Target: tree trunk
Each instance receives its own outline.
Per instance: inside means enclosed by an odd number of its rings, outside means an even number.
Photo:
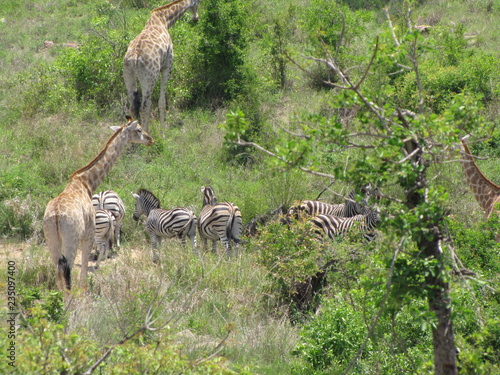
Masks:
[[[440,247],[440,235],[438,226],[433,226],[431,233],[435,235],[431,241],[423,240],[418,243],[419,250],[422,250],[426,257],[432,257],[438,260],[434,275],[429,275],[426,279],[427,287],[431,292],[428,300],[430,309],[436,315],[437,321],[437,326],[433,328],[434,365],[435,371],[435,375],[456,375],[458,372],[456,361],[456,347],[454,341],[454,335],[453,326],[451,318],[451,300],[449,296],[449,283],[443,280],[444,265],[442,259],[442,251]]]
[[[426,258],[433,258],[438,261],[433,272],[429,272],[426,278],[426,287],[429,292],[428,300],[430,311],[436,315],[437,321],[437,326],[432,328],[433,334],[434,362],[435,375],[458,375],[456,360],[456,347],[454,341],[454,334],[451,316],[451,299],[449,295],[449,283],[444,281],[444,265],[442,257],[442,250],[440,244],[442,235],[440,227],[444,218],[440,217],[433,217],[424,225],[431,236],[423,236],[416,242],[419,249]],[[418,150],[411,160],[415,170],[419,170],[414,181],[407,181],[406,204],[408,208],[413,209],[426,200],[426,195],[423,191],[427,187],[426,174],[426,163],[423,157],[422,149],[416,140],[410,140],[405,143],[405,148],[408,153]]]

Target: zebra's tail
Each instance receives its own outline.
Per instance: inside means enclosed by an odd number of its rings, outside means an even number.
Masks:
[[[228,224],[226,228],[226,233],[228,240],[233,240],[236,244],[240,244],[241,242],[240,235],[241,237],[242,225],[241,216],[235,213],[240,211],[238,209],[233,211],[231,214],[230,220],[228,220]]]
[[[58,263],[58,278],[62,278],[65,282],[66,289],[70,290],[71,288],[71,270],[67,260],[65,256],[64,255],[59,258]]]

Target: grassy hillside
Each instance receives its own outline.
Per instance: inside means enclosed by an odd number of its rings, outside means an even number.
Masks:
[[[186,14],[171,30],[176,57],[168,89],[167,127],[160,127],[158,107],[159,88],[154,92],[150,133],[156,142],[151,147],[131,146],[120,158],[98,190],[113,189],[122,197],[127,209],[120,248],[115,256],[90,273],[87,291],[75,290],[66,302],[56,290],[54,273],[41,227],[46,203],[64,189],[72,172],[92,161],[112,134],[110,126],[123,124],[127,105],[121,62],[128,44],[142,29],[152,8],[165,4],[158,0],[64,1],[4,0],[0,13],[0,252],[4,266],[0,272],[0,286],[15,285],[16,301],[21,310],[16,333],[16,368],[0,362],[1,373],[84,373],[111,347],[116,346],[99,368],[100,373],[192,373],[315,374],[337,373],[396,374],[432,373],[432,318],[422,297],[380,310],[393,252],[401,240],[382,226],[376,241],[367,245],[355,239],[322,243],[307,238],[308,227],[291,228],[272,223],[254,237],[244,237],[237,257],[227,260],[219,243],[219,253],[200,257],[173,240],[163,241],[160,265],[153,264],[149,238],[142,224],[133,221],[134,199],[130,193],[144,187],[154,192],[164,207],[187,206],[198,214],[202,204],[201,186],[213,185],[219,201],[232,201],[241,209],[244,224],[281,206],[288,207],[296,200],[320,198],[336,204],[354,188],[354,181],[322,178],[279,163],[252,148],[237,147],[227,139],[235,113],[243,112],[249,125],[245,136],[277,153],[294,146],[290,136],[338,116],[350,131],[367,119],[355,120],[361,103],[338,108],[339,91],[319,82],[318,78],[338,83],[331,71],[304,56],[334,56],[357,79],[370,59],[376,35],[381,38],[379,54],[385,56],[391,38],[384,9],[387,5],[397,36],[404,35],[406,7],[392,2],[264,1],[201,0],[199,24],[192,24]],[[431,25],[419,55],[427,107],[439,118],[458,94],[471,93],[480,105],[478,126],[471,131],[472,152],[482,157],[476,162],[487,177],[499,184],[498,119],[500,84],[500,56],[498,48],[500,5],[499,1],[417,1],[410,14],[413,25]],[[455,333],[462,373],[487,374],[500,373],[499,289],[500,249],[493,237],[500,227],[495,217],[487,221],[464,180],[458,154],[452,150],[430,167],[431,186],[447,193],[446,252],[449,271],[466,268],[473,274],[451,277]],[[393,78],[396,71],[383,70],[391,59],[403,65],[396,52],[386,62],[377,60],[363,87],[380,104],[389,81],[401,106],[417,111],[418,98],[413,76]],[[364,153],[356,149],[343,154],[333,147],[328,153],[317,148],[318,164],[305,167],[325,173],[345,170]],[[310,308],[302,310],[295,299],[304,282],[321,274],[320,260],[335,263],[335,267],[325,271],[326,286],[308,302]],[[0,348],[9,351],[8,324],[2,324]],[[215,13],[221,17],[220,29],[210,33],[209,17]],[[283,50],[314,74],[313,78],[284,57]],[[393,184],[381,192],[402,199],[400,187]],[[1,315],[4,322],[9,318],[7,295],[3,293]],[[419,274],[394,274],[394,280],[419,280]],[[9,284],[9,264],[14,268],[15,284]],[[77,257],[73,280],[77,281],[81,260]],[[390,211],[392,202],[382,202],[381,209]],[[117,344],[130,334],[137,334],[122,345]],[[156,330],[139,330],[147,322]]]

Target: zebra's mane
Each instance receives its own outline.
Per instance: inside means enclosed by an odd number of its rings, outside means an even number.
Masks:
[[[142,188],[136,193],[145,200],[152,203],[153,207],[158,208],[160,208],[160,202],[159,200],[153,193],[146,189]]]

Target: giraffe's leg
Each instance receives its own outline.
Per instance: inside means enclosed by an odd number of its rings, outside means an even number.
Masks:
[[[166,86],[170,76],[172,64],[170,58],[170,63],[168,63],[167,68],[164,69],[161,73],[161,79],[160,96],[159,101],[160,121],[160,125],[163,127],[165,123],[165,116],[167,103],[166,102]]]
[[[150,114],[151,108],[152,88],[150,89],[148,88],[147,90],[143,90],[142,102],[141,105],[140,114],[141,124],[145,131],[149,131],[148,127],[149,127]]]
[[[82,252],[80,278],[80,287],[85,290],[86,285],[88,270],[88,264],[93,244],[93,234],[91,239],[84,240],[82,243]]]
[[[151,100],[156,81],[159,75],[159,69],[155,68],[150,71],[147,66],[141,66],[142,71],[138,72],[138,77],[142,92],[142,97],[140,111],[141,125],[147,133],[149,124],[150,116],[151,104]]]
[[[62,244],[57,234],[57,231],[55,230],[56,224],[48,220],[44,220],[44,232],[46,240],[47,245],[49,249],[52,262],[54,266],[56,277],[56,283],[59,290],[62,291],[65,289],[64,272],[59,272],[63,269],[60,266],[59,260],[62,258]]]
[[[125,60],[123,67],[123,76],[127,92],[127,96],[129,104],[129,115],[137,119],[139,118],[140,99],[137,87],[137,83],[136,79],[134,66],[132,61],[130,62]]]

